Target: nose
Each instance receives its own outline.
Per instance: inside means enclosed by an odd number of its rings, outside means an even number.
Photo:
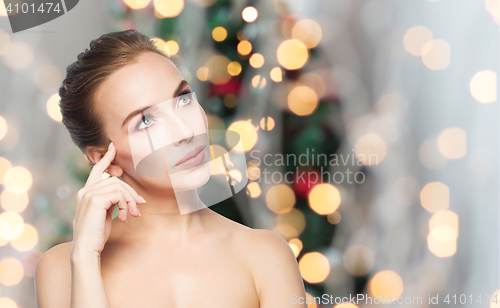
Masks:
[[[182,144],[191,142],[194,136],[194,132],[192,128],[189,124],[188,119],[184,119],[184,118],[178,115],[173,115],[170,118],[171,123],[172,135],[174,141],[173,144],[174,146],[178,146]]]

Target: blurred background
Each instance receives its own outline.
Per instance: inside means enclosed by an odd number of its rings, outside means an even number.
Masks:
[[[249,185],[236,196],[210,208],[249,227],[273,230],[286,240],[296,255],[308,296],[327,294],[337,297],[362,295],[407,299],[396,307],[500,307],[500,293],[498,145],[499,130],[498,89],[500,0],[330,0],[248,0],[83,0],[70,12],[46,24],[13,34],[1,2],[0,14],[0,307],[36,308],[33,278],[34,269],[41,254],[58,243],[71,241],[77,191],[84,185],[90,167],[60,122],[57,92],[67,66],[101,34],[134,28],[147,35],[174,60],[209,115],[210,128],[235,130],[242,136],[248,164]],[[308,307],[379,307],[362,302],[357,305],[316,304]],[[429,296],[439,295],[439,305],[429,304]],[[421,296],[422,303],[407,300]]]

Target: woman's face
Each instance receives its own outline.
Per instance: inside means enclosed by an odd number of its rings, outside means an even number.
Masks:
[[[127,65],[110,75],[99,88],[95,96],[95,108],[103,123],[104,134],[115,144],[117,151],[113,168],[118,169],[125,182],[135,182],[146,190],[161,192],[182,191],[197,188],[206,183],[210,175],[209,163],[210,157],[206,115],[193,94],[189,86],[175,66],[163,56],[152,52],[145,52],[137,57],[137,62]]]

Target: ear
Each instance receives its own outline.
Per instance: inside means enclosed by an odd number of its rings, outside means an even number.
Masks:
[[[104,156],[104,155],[107,151],[107,148],[101,147],[92,146],[88,146],[86,150],[87,155],[90,160],[95,164],[99,162]],[[106,169],[105,172],[111,175],[112,176],[119,177],[123,175],[123,169],[113,161]]]

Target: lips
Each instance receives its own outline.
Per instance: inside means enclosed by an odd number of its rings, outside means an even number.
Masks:
[[[205,153],[204,152],[205,146],[203,145],[204,146],[199,146],[197,147],[193,150],[189,152],[181,159],[176,163],[174,167],[191,167],[195,166],[199,164],[203,161],[205,157]]]

